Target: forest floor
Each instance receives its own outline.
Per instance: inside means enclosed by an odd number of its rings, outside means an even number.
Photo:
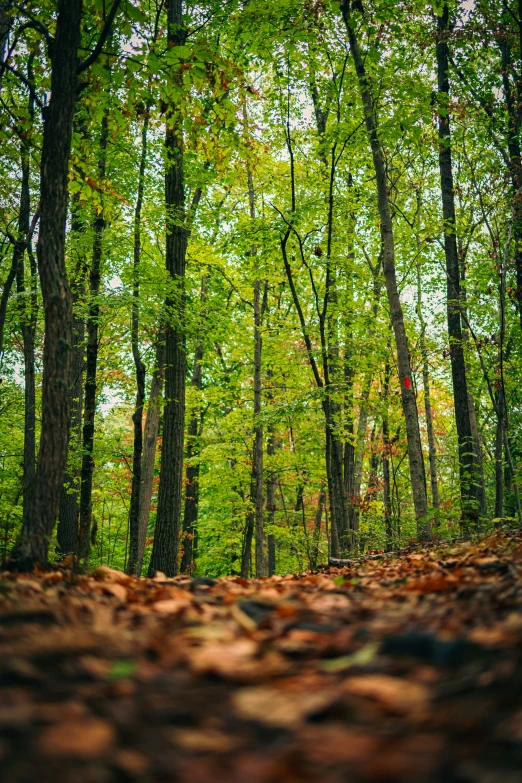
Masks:
[[[348,567],[260,580],[167,578],[135,579],[104,567],[90,576],[78,576],[65,569],[24,575],[0,574],[0,779],[9,783],[108,783],[172,781],[182,783],[330,783],[407,781],[413,783],[521,783],[522,769],[522,535],[511,533],[476,541],[407,550],[399,556],[362,560]]]

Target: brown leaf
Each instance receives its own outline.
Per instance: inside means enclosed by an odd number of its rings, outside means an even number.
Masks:
[[[242,718],[271,726],[285,728],[293,728],[299,726],[308,716],[321,710],[333,703],[337,697],[337,692],[330,688],[314,692],[287,692],[274,687],[263,686],[257,687],[242,688],[233,695],[232,700],[233,706],[237,714]]]
[[[390,676],[385,674],[375,673],[347,679],[343,685],[344,690],[351,695],[373,699],[392,712],[407,715],[416,718],[422,718],[426,713],[430,698],[430,690],[424,685],[413,681]]]
[[[132,582],[132,578],[121,571],[105,566],[100,566],[93,570],[93,576],[97,579],[110,581],[121,584],[126,585]]]
[[[114,744],[116,738],[114,728],[106,721],[95,718],[88,718],[83,720],[63,722],[50,726],[41,733],[38,739],[38,746],[41,753],[48,756],[71,757],[79,759],[93,759],[108,752]]]

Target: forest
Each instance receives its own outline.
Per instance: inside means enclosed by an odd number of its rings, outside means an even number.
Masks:
[[[522,0],[0,0],[0,779],[10,783],[461,783],[521,783],[522,756]]]
[[[181,0],[35,1],[0,3],[0,194],[0,411],[0,557],[18,570],[71,557],[82,567],[110,566],[134,575],[268,576],[313,569],[334,559],[519,525],[521,461],[522,187],[520,128],[522,117],[522,17],[516,3],[275,0],[185,2]]]

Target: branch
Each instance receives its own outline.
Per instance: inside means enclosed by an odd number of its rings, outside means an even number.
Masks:
[[[95,62],[102,50],[104,44],[111,30],[112,24],[121,4],[121,0],[114,0],[112,7],[106,19],[105,24],[97,44],[92,52],[83,62],[78,65],[77,74],[79,74],[86,70]]]

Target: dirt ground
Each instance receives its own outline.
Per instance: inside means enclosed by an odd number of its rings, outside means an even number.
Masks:
[[[404,781],[410,783],[521,783],[522,769],[522,535],[511,533],[483,540],[416,549],[307,574],[246,581],[237,577],[206,579],[175,578],[135,579],[103,567],[90,576],[78,576],[66,569],[22,575],[0,574],[0,779],[9,783],[112,783],[169,781],[183,783],[332,783]]]

